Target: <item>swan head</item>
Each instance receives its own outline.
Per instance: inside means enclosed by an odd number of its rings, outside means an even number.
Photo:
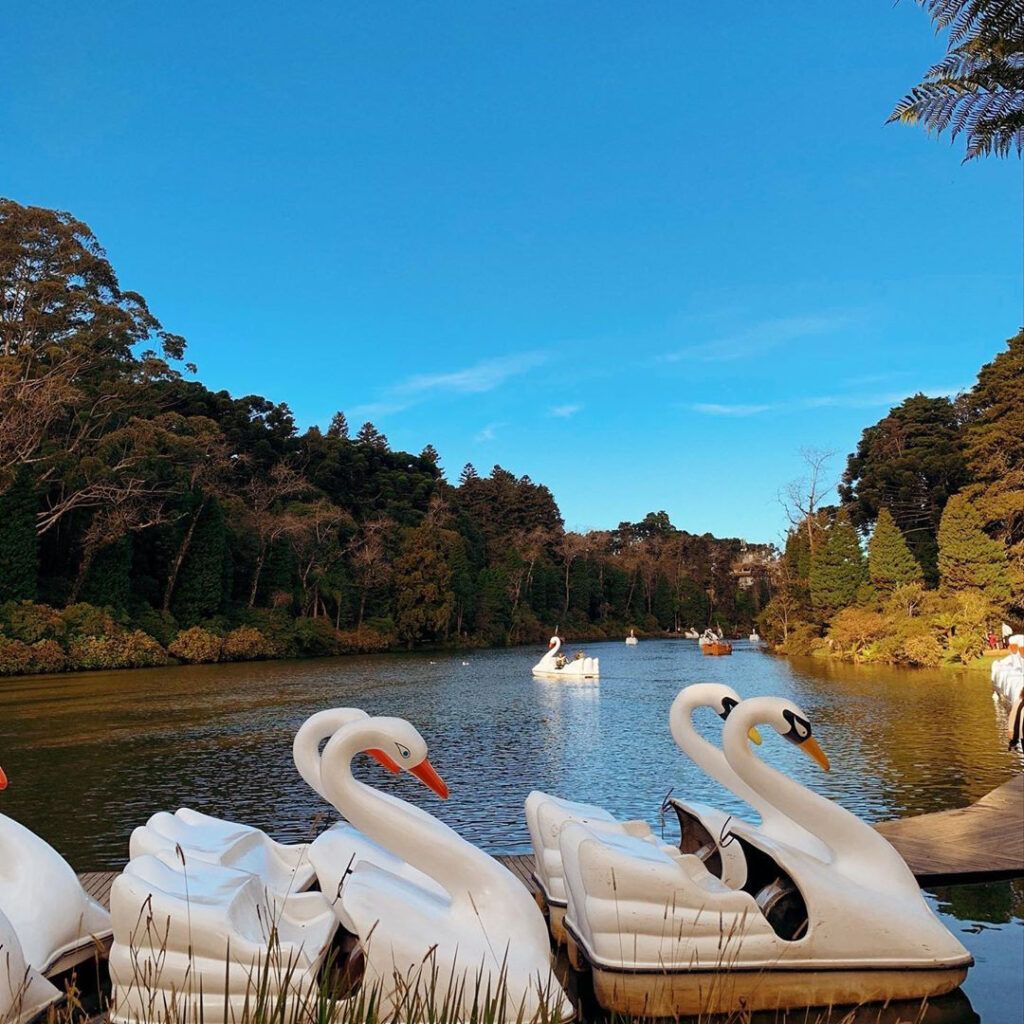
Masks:
[[[351,730],[357,730],[360,737],[360,749],[380,759],[381,753],[401,769],[407,771],[443,799],[447,799],[449,792],[448,787],[429,761],[427,744],[417,729],[406,720],[392,717],[372,717],[344,727],[336,733],[336,737],[346,734]]]
[[[689,716],[692,711],[699,707],[709,707],[725,722],[731,713],[739,704],[741,699],[738,693],[732,688],[723,684],[713,683],[697,683],[680,690],[670,709],[670,725],[676,719]],[[759,746],[762,741],[760,734],[754,726],[748,730],[748,737]]]
[[[770,724],[780,735],[814,760],[826,771],[830,770],[829,759],[812,735],[811,724],[804,712],[795,704],[787,700],[778,699],[772,701],[774,711],[763,719],[763,724]]]
[[[556,636],[552,636],[549,641],[548,648],[552,649],[559,645],[559,638]]]

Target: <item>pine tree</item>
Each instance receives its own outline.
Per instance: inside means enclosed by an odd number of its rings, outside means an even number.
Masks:
[[[1012,597],[1006,552],[1004,547],[984,533],[982,516],[965,495],[954,495],[947,504],[941,520],[938,535],[941,588],[954,592],[971,590],[978,591],[996,606],[1006,605]]]
[[[10,487],[0,495],[0,602],[8,600],[33,600],[37,597],[38,557],[38,541],[35,525],[37,502],[31,471],[24,466],[19,468]]]
[[[845,511],[840,511],[828,531],[824,545],[819,544],[816,548],[810,565],[810,587],[812,604],[820,611],[829,614],[854,603],[859,588],[866,580],[866,568],[857,533]]]
[[[386,436],[382,433],[368,420],[362,426],[356,436],[356,441],[361,444],[387,452],[389,446]]]
[[[472,463],[466,463],[460,475],[459,482],[460,486],[472,481],[479,479],[479,475]]]
[[[227,554],[227,535],[223,511],[218,501],[210,500],[197,522],[188,554],[182,566],[172,605],[175,616],[182,625],[193,625],[220,612],[224,597],[225,561]]]
[[[890,593],[899,587],[912,583],[923,583],[923,574],[920,566],[914,558],[906,541],[887,507],[883,507],[879,513],[872,536],[868,543],[868,574],[876,589],[883,593]]]
[[[326,435],[330,438],[347,440],[349,437],[349,427],[344,412],[338,411],[333,416]]]
[[[100,549],[90,563],[81,591],[81,600],[97,606],[123,609],[128,606],[131,592],[131,574],[133,550],[133,540],[131,536],[124,536]]]
[[[456,596],[452,589],[451,550],[459,539],[457,535],[447,530],[425,524],[408,532],[394,572],[396,588],[395,621],[397,633],[410,647],[417,641],[447,638],[452,617],[456,609]]]
[[[433,445],[428,443],[423,449],[420,454],[420,459],[430,463],[439,473],[441,472],[440,459],[439,453]]]

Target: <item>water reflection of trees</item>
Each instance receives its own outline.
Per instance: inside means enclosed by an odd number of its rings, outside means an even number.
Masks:
[[[830,731],[843,734],[852,766],[885,790],[881,801],[890,816],[905,816],[968,805],[1005,781],[1019,768],[1016,756],[1006,751],[988,679],[980,675],[947,671],[851,665],[821,659],[801,659],[793,668],[793,695],[813,714],[817,730],[824,736]]]

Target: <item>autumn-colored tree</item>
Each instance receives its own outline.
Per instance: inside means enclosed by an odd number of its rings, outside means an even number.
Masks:
[[[248,482],[245,488],[246,519],[256,542],[256,554],[249,593],[248,607],[255,607],[262,573],[273,544],[287,535],[293,524],[287,510],[287,502],[309,490],[309,484],[297,470],[287,464],[279,463],[267,475],[255,474]]]
[[[396,525],[389,519],[381,517],[365,522],[350,543],[348,549],[353,572],[359,590],[359,603],[357,629],[362,627],[368,598],[374,590],[384,585],[391,577],[392,571],[389,559],[388,541]]]

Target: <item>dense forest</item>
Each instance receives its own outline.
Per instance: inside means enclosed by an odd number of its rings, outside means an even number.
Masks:
[[[807,475],[789,487],[786,499],[792,524],[784,550],[773,571],[773,597],[761,614],[762,629],[783,653],[826,654],[849,660],[933,666],[946,662],[969,663],[981,654],[991,631],[1000,636],[1004,622],[1018,633],[1024,625],[1024,330],[981,370],[974,387],[954,399],[913,395],[865,430],[838,486],[839,504],[822,503],[837,491],[829,483],[829,452],[806,451]]]
[[[184,339],[165,330],[139,294],[124,289],[91,229],[69,214],[0,200],[0,673],[341,653],[435,644],[511,644],[545,639],[558,624],[569,639],[621,635],[630,626],[649,632],[719,624],[727,630],[748,629],[770,596],[767,569],[772,549],[679,531],[662,511],[603,532],[568,533],[549,488],[496,466],[485,477],[468,465],[449,483],[430,444],[417,455],[394,450],[370,422],[352,434],[342,412],[323,428],[298,429],[287,404],[211,391],[196,380]]]

